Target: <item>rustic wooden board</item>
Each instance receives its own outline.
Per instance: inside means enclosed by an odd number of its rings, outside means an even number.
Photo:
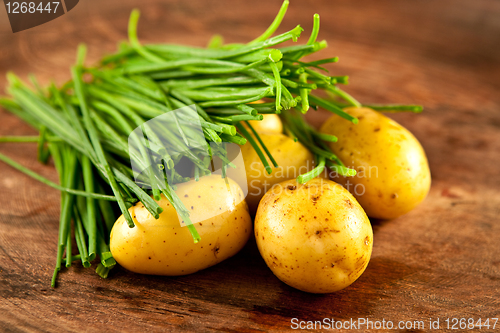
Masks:
[[[422,103],[427,108],[422,115],[398,114],[393,116],[418,137],[427,151],[433,179],[432,190],[423,204],[409,214],[391,221],[374,221],[374,247],[371,262],[362,277],[348,289],[329,295],[311,295],[292,289],[276,279],[260,257],[253,240],[238,255],[217,266],[189,276],[175,278],[140,276],[117,267],[106,281],[77,265],[61,273],[56,290],[49,287],[55,257],[59,209],[59,193],[0,163],[0,331],[117,331],[223,331],[227,332],[282,331],[290,329],[291,317],[306,320],[365,318],[372,320],[424,320],[427,332],[429,318],[441,318],[441,329],[446,318],[500,318],[500,219],[500,65],[500,2],[492,0],[465,1],[326,1],[293,1],[281,32],[301,23],[309,33],[313,14],[319,12],[322,18],[321,38],[329,41],[330,47],[322,53],[322,57],[339,56],[341,61],[330,68],[334,73],[351,75],[348,91],[366,102]],[[114,50],[116,41],[125,38],[127,16],[134,6],[141,7],[140,37],[145,41],[163,41],[202,45],[215,33],[222,33],[229,42],[250,40],[266,28],[280,5],[280,1],[150,1],[139,6],[139,1],[82,1],[67,15],[37,28],[14,34],[9,30],[5,12],[0,9],[0,90],[6,87],[5,73],[10,69],[22,76],[34,71],[45,84],[52,78],[61,83],[69,78],[68,66],[74,61],[76,47],[79,42],[88,43],[90,61]],[[53,168],[36,163],[36,148],[32,145],[0,144],[1,151],[54,181],[57,177]],[[0,135],[33,134],[32,130],[10,114],[0,109]],[[311,112],[309,119],[317,125],[328,115],[323,112]]]

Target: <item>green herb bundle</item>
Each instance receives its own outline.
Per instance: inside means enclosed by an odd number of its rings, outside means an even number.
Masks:
[[[12,73],[7,74],[10,84],[7,90],[11,97],[0,99],[0,105],[19,117],[39,131],[39,137],[3,137],[0,142],[38,142],[38,159],[45,164],[51,156],[59,175],[60,186],[29,170],[2,154],[0,159],[21,171],[61,191],[61,211],[57,258],[52,283],[53,287],[63,263],[68,267],[77,259],[86,268],[98,256],[100,260],[96,272],[105,278],[116,263],[109,250],[109,235],[119,209],[132,229],[134,223],[128,209],[139,200],[156,219],[162,211],[157,202],[163,193],[186,222],[195,242],[200,238],[189,218],[189,214],[162,173],[152,170],[146,175],[152,188],[144,188],[135,182],[130,159],[147,166],[152,152],[156,162],[161,161],[161,166],[181,182],[184,178],[174,169],[180,157],[170,156],[159,140],[154,146],[131,156],[127,140],[133,129],[142,126],[147,131],[146,121],[191,104],[195,106],[209,152],[224,157],[224,142],[244,144],[248,141],[258,153],[267,171],[272,172],[271,164],[278,166],[258,135],[249,124],[248,120],[262,120],[264,114],[280,114],[287,134],[304,144],[317,158],[316,168],[297,179],[302,183],[319,175],[327,166],[346,176],[354,175],[355,171],[345,167],[326,145],[324,141],[337,141],[336,137],[319,133],[307,124],[301,116],[311,108],[323,108],[356,123],[357,119],[344,112],[342,106],[363,106],[338,86],[348,82],[347,76],[330,76],[323,65],[337,62],[337,57],[308,62],[302,58],[326,48],[326,41],[317,41],[319,29],[319,16],[315,14],[313,30],[306,44],[280,45],[288,41],[297,42],[303,29],[299,26],[285,33],[272,37],[284,17],[288,4],[286,0],[272,24],[261,36],[246,44],[224,44],[219,36],[214,37],[207,48],[167,44],[142,45],[137,38],[138,10],[133,10],[129,23],[129,41],[120,45],[117,53],[104,57],[97,66],[84,67],[86,46],[79,46],[76,64],[71,69],[72,79],[61,87],[41,87],[33,76],[31,88]],[[196,166],[195,177],[204,174],[206,163],[201,156],[187,154]],[[420,106],[370,106],[380,109],[420,111]],[[326,99],[317,94],[317,90],[326,91],[331,98]],[[172,144],[181,145],[183,141],[172,135]],[[79,253],[71,253],[75,242]],[[266,101],[261,104],[251,103],[262,99]]]

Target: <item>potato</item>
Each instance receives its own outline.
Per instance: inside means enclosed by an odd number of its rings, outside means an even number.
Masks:
[[[198,232],[202,240],[195,244],[187,227],[181,225],[176,211],[164,196],[158,203],[164,210],[160,215],[159,219],[155,219],[140,202],[129,210],[135,224],[135,228],[129,228],[123,216],[120,216],[112,228],[110,246],[112,254],[116,261],[125,268],[136,273],[173,276],[193,273],[216,264],[234,255],[245,245],[252,231],[252,223],[244,197],[240,187],[232,180],[228,178],[228,187],[220,175],[202,176],[198,182],[193,180],[187,183],[179,184],[176,193],[191,212],[191,217]]]
[[[281,120],[279,116],[275,114],[263,114],[263,120],[259,121],[260,120],[253,120],[249,121],[250,125],[254,128],[255,131],[259,133],[270,134],[281,134],[283,131],[283,125]],[[248,126],[244,123],[242,124],[249,130]]]
[[[247,178],[248,190],[248,194],[246,198],[251,214],[255,213],[260,200],[262,197],[271,186],[282,181],[295,178],[301,174],[309,171],[314,168],[314,156],[300,143],[283,134],[259,134],[262,140],[278,164],[278,168],[274,168],[271,162],[268,160],[272,168],[272,173],[268,175],[259,157],[249,142],[241,147]]]
[[[357,171],[357,176],[346,178],[333,174],[333,179],[341,183],[351,191],[369,216],[382,219],[389,219],[397,217],[410,211],[423,201],[430,189],[431,177],[426,155],[418,140],[406,129],[394,121],[378,112],[367,108],[346,108],[346,112],[359,119],[359,124],[354,124],[336,115],[328,119],[321,128],[321,132],[338,136],[338,142],[328,144],[343,163]]]
[[[368,264],[372,252],[373,236],[370,221],[361,207],[352,195],[339,184],[326,179],[316,178],[304,184],[300,184],[293,180],[285,181],[275,185],[270,191],[266,193],[260,202],[255,220],[255,236],[259,250],[267,265],[280,280],[293,287],[303,291],[314,293],[329,293],[345,288],[354,282],[364,271]]]

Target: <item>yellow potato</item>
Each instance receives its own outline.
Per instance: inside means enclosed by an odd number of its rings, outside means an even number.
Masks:
[[[302,185],[293,180],[286,181],[275,185],[261,200],[255,220],[255,236],[259,250],[267,265],[280,280],[293,287],[303,291],[314,293],[327,293],[337,291],[350,285],[363,273],[368,264],[372,252],[373,236],[370,221],[361,207],[352,195],[338,183],[320,178],[316,178]]]
[[[252,231],[252,223],[244,197],[240,187],[229,178],[228,187],[219,174],[199,178],[198,182],[192,181],[178,185],[177,194],[191,213],[190,217],[193,221],[198,232],[201,237],[201,241],[195,244],[187,227],[181,225],[176,211],[166,198],[162,197],[158,204],[165,210],[160,214],[159,219],[155,219],[140,202],[129,210],[136,226],[130,229],[123,216],[119,217],[112,228],[110,246],[112,254],[116,261],[125,268],[136,273],[173,276],[189,274],[214,265],[234,255],[245,245]]]
[[[249,142],[241,147],[247,178],[248,190],[248,194],[246,198],[251,213],[255,213],[260,200],[265,193],[275,184],[285,180],[296,178],[301,174],[308,172],[314,168],[314,156],[300,143],[283,134],[259,134],[262,140],[278,164],[278,168],[274,168],[271,162],[268,160],[272,170],[271,174],[267,173],[259,157]]]
[[[347,178],[332,173],[332,179],[341,183],[353,194],[370,217],[385,219],[395,218],[410,211],[423,201],[430,189],[431,177],[426,155],[418,140],[406,129],[394,121],[378,112],[367,108],[346,108],[346,112],[359,119],[359,124],[354,124],[336,115],[328,119],[321,128],[321,132],[338,136],[338,142],[328,144],[331,149],[345,165],[358,171],[356,176]]]
[[[281,120],[279,116],[275,114],[263,114],[263,120],[259,121],[260,120],[250,120],[249,122],[256,132],[260,133],[271,134],[281,134],[283,131],[283,125]],[[242,124],[249,130],[248,126],[244,123]]]

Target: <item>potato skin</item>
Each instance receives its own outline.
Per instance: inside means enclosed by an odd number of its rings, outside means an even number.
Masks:
[[[340,290],[352,284],[364,271],[368,264],[371,255],[373,240],[371,224],[363,210],[353,196],[339,184],[327,179],[316,178],[304,184],[300,184],[293,180],[282,182],[274,186],[261,200],[255,220],[255,236],[259,250],[267,265],[280,280],[297,289],[312,293],[328,293]]]
[[[129,210],[136,226],[130,229],[123,216],[119,217],[112,228],[110,246],[113,256],[118,263],[125,268],[136,273],[173,276],[193,273],[216,264],[236,254],[245,244],[251,235],[252,223],[242,190],[236,183],[229,179],[230,191],[226,188],[220,175],[213,175],[200,178],[199,182],[190,182],[178,185],[177,193],[187,208],[192,210],[191,216],[194,221],[203,221],[194,224],[202,240],[196,245],[187,227],[181,227],[178,216],[176,211],[164,196],[158,203],[164,210],[157,221],[140,202]]]
[[[240,148],[243,156],[247,178],[248,190],[248,194],[246,198],[251,213],[254,214],[263,195],[275,184],[285,180],[296,178],[301,174],[309,171],[314,168],[314,156],[300,143],[283,134],[259,134],[262,140],[278,164],[278,168],[274,168],[270,162],[272,173],[268,175],[259,157],[249,142],[248,142]]]
[[[281,120],[279,116],[275,114],[264,114],[262,120],[250,120],[249,122],[250,124],[256,132],[266,134],[282,134],[283,130],[283,125]],[[242,124],[249,130],[248,126],[244,123]]]
[[[359,119],[359,124],[354,124],[336,115],[329,118],[320,129],[321,132],[338,136],[338,142],[328,144],[332,150],[346,166],[353,168],[359,173],[355,176],[347,178],[336,175],[332,179],[342,184],[350,190],[370,217],[384,219],[391,219],[409,212],[425,199],[429,191],[431,182],[430,172],[425,152],[416,138],[406,129],[396,122],[380,113],[368,108],[346,108],[346,112]]]

